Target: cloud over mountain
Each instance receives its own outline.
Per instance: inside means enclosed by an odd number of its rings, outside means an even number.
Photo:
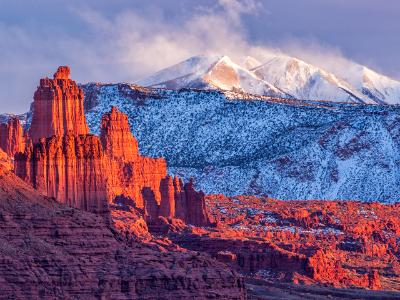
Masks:
[[[0,38],[7,43],[0,46],[1,53],[0,64],[0,82],[4,83],[4,88],[0,88],[0,101],[13,100],[11,105],[4,109],[10,112],[22,112],[32,97],[31,92],[37,84],[34,80],[36,74],[49,72],[56,65],[67,64],[72,66],[76,73],[75,77],[79,82],[96,81],[109,82],[134,81],[148,76],[156,71],[184,60],[195,55],[227,55],[237,61],[244,55],[250,55],[262,61],[272,53],[284,52],[332,72],[340,66],[346,66],[349,61],[342,56],[340,48],[332,48],[329,43],[321,44],[319,38],[294,37],[290,34],[274,32],[272,20],[284,20],[286,16],[276,9],[278,4],[251,0],[222,0],[216,1],[202,0],[194,4],[176,0],[167,2],[158,0],[148,3],[143,0],[139,0],[133,5],[129,1],[121,0],[111,6],[105,1],[88,2],[76,1],[62,1],[56,4],[46,0],[39,3],[23,5],[7,4],[3,11],[2,20],[0,24]],[[19,87],[22,81],[28,83],[25,90]],[[18,13],[20,18],[7,18]],[[264,38],[254,38],[255,33]],[[296,28],[303,25],[296,23]]]

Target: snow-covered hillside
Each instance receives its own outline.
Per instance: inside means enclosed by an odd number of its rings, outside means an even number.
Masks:
[[[400,106],[364,105],[262,98],[256,97],[248,102],[250,96],[238,93],[229,93],[229,98],[223,92],[208,90],[199,91],[191,90],[178,91],[145,89],[125,84],[107,85],[89,84],[83,86],[86,96],[86,116],[92,132],[98,132],[101,115],[115,105],[128,114],[132,129],[139,142],[141,152],[146,155],[166,157],[170,168],[168,172],[186,177],[194,176],[198,187],[209,193],[223,193],[228,195],[245,194],[265,194],[282,199],[344,199],[391,202],[399,201],[400,195]]]
[[[226,56],[196,56],[178,64],[167,68],[146,79],[139,81],[138,84],[151,87],[160,87],[178,90],[184,88],[200,88],[228,90],[241,90],[247,93],[269,96],[292,97],[299,99],[316,100],[327,100],[335,102],[376,104],[400,104],[400,82],[380,74],[358,64],[350,64],[350,69],[340,69],[335,75],[323,69],[293,57],[282,54],[269,55],[263,63],[252,57],[246,57],[241,63],[236,63]]]

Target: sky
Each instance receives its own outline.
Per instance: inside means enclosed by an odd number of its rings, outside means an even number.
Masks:
[[[92,82],[134,82],[163,68],[199,54],[230,55],[234,60],[250,54],[261,60],[265,53],[273,51],[287,53],[329,70],[337,68],[345,69],[349,61],[357,62],[396,79],[400,79],[400,2],[396,0],[153,0],[86,0],[0,0],[0,112],[22,113],[27,111],[40,78],[52,75],[60,64],[71,66],[72,78],[81,83]]]

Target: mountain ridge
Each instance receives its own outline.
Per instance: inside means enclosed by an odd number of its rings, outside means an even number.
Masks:
[[[138,91],[135,86],[124,84],[103,86],[99,84],[83,86],[86,95],[92,95],[85,101],[96,105],[85,106],[88,124],[93,133],[97,133],[100,116],[113,104],[127,114],[142,151],[149,156],[161,156],[167,158],[170,174],[176,174],[186,179],[194,177],[197,186],[207,193],[267,195],[284,200],[298,199],[353,200],[395,202],[400,198],[397,187],[400,183],[399,119],[399,107],[318,101],[304,101],[266,97],[214,90],[153,90],[145,92]]]
[[[325,100],[339,102],[374,104],[400,104],[400,82],[389,77],[378,73],[364,66],[355,63],[351,63],[351,76],[344,69],[339,72],[330,72],[324,69],[306,62],[297,58],[282,54],[275,54],[262,62],[250,56],[245,57],[241,63],[237,63],[227,56],[209,56],[201,55],[192,57],[184,61],[162,70],[149,77],[135,82],[141,85],[151,87],[159,87],[171,89],[192,88],[214,88],[224,90],[240,90],[244,92],[257,95],[299,99],[304,100]],[[217,65],[224,63],[223,76],[217,72],[217,76],[211,76],[218,70]]]

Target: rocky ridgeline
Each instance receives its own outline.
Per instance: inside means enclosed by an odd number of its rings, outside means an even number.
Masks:
[[[100,136],[88,134],[88,127],[85,120],[83,104],[84,94],[74,81],[69,78],[70,72],[69,67],[60,67],[54,75],[53,79],[45,78],[40,80],[40,84],[34,96],[32,120],[27,136],[24,136],[21,124],[14,118],[0,128],[0,146],[15,159],[15,174],[44,194],[70,206],[93,212],[105,212],[114,200],[124,198],[132,200],[137,209],[142,209],[149,221],[154,221],[160,216],[170,218],[179,217],[185,222],[200,226],[209,224],[205,209],[203,193],[194,191],[192,182],[184,185],[182,181],[167,175],[167,162],[162,158],[151,158],[140,155],[137,142],[130,129],[127,116],[113,107],[110,112],[105,114],[102,119]]]

